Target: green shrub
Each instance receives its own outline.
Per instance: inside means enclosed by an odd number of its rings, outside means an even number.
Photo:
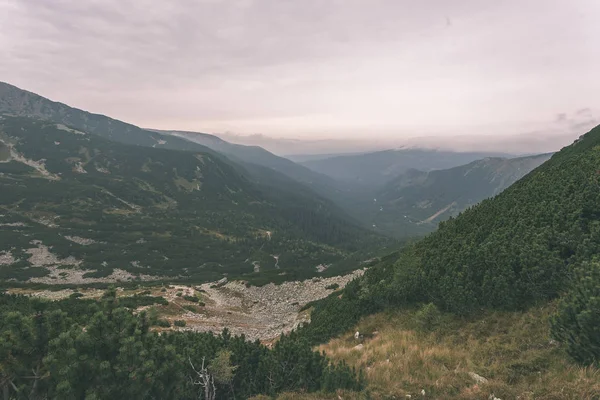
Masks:
[[[79,292],[76,292],[72,293],[69,297],[74,299],[78,298],[83,297],[83,294]]]
[[[175,320],[174,323],[175,326],[178,327],[185,327],[186,325],[186,321],[184,320]]]
[[[164,327],[167,328],[171,326],[170,322],[168,320],[160,319],[156,321],[156,325],[160,327]]]
[[[198,297],[194,296],[191,296],[187,295],[182,297],[188,301],[198,303],[199,301]]]
[[[178,297],[181,297],[182,296],[182,292],[180,292],[176,293],[177,298]]]
[[[330,290],[337,290],[340,286],[339,284],[335,283],[330,285],[329,285],[325,287],[325,289]]]
[[[441,320],[441,313],[437,307],[432,303],[428,303],[421,308],[415,315],[415,320],[418,326],[424,331],[432,331],[436,329],[440,324]]]
[[[552,336],[565,345],[569,355],[579,363],[588,365],[600,362],[600,263],[587,263],[575,270],[574,277],[570,291],[560,300],[558,313],[551,319],[551,330]]]

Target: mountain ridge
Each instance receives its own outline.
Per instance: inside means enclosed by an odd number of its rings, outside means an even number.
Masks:
[[[329,176],[343,182],[365,185],[369,187],[381,187],[397,176],[409,169],[430,170],[451,168],[490,156],[507,156],[503,153],[471,152],[463,152],[443,151],[420,148],[404,148],[370,152],[354,155],[346,155],[303,162],[301,164],[315,171]]]

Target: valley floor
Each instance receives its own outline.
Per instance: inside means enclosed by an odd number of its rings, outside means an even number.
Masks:
[[[318,348],[336,361],[344,360],[350,365],[365,370],[368,388],[362,393],[338,393],[330,395],[314,395],[290,394],[282,395],[278,399],[410,399],[523,399],[557,400],[562,399],[585,400],[600,399],[600,369],[596,367],[580,367],[571,362],[559,344],[549,337],[549,318],[555,307],[551,305],[520,313],[488,312],[476,318],[466,320],[451,316],[441,316],[433,330],[426,331],[422,328],[416,311],[408,310],[379,314],[365,318],[356,328],[364,337],[362,342],[354,339],[354,330]]]

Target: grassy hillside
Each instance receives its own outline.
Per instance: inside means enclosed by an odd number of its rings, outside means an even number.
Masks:
[[[257,275],[268,273],[289,278],[316,274],[315,267],[344,259],[375,237],[347,221],[331,203],[292,185],[275,171],[271,172],[271,187],[249,179],[245,170],[212,153],[195,153],[120,144],[64,126],[20,117],[4,117],[0,122],[0,221],[1,253],[4,266],[0,267],[1,279],[49,278],[52,283],[69,282],[73,279],[103,279],[118,270],[126,271],[130,278],[170,277],[174,279],[202,280],[220,278],[225,274],[257,279]]]
[[[418,310],[408,309],[386,312],[367,317],[349,332],[317,348],[333,360],[342,361],[365,372],[367,387],[363,393],[342,392],[326,396],[291,394],[282,395],[277,399],[339,399],[376,399],[411,398],[473,400],[493,398],[506,399],[554,399],[591,400],[600,398],[600,370],[596,367],[582,367],[569,360],[563,348],[549,336],[549,318],[557,308],[553,303],[542,307],[535,307],[525,312],[486,312],[472,318],[460,318],[446,313],[426,320]],[[353,339],[356,330],[365,336],[362,341]]]

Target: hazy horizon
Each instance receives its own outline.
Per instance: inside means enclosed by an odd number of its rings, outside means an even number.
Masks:
[[[599,80],[600,56],[594,39],[600,36],[600,27],[593,18],[600,12],[600,1],[588,0],[567,2],[529,1],[482,2],[470,1],[325,1],[282,2],[273,0],[192,1],[184,0],[162,3],[108,0],[100,2],[23,0],[0,1],[0,46],[4,51],[0,71],[0,80],[66,104],[149,128],[206,132],[246,144],[254,143],[281,154],[367,151],[393,147],[415,146],[528,153],[556,151],[600,122]]]

